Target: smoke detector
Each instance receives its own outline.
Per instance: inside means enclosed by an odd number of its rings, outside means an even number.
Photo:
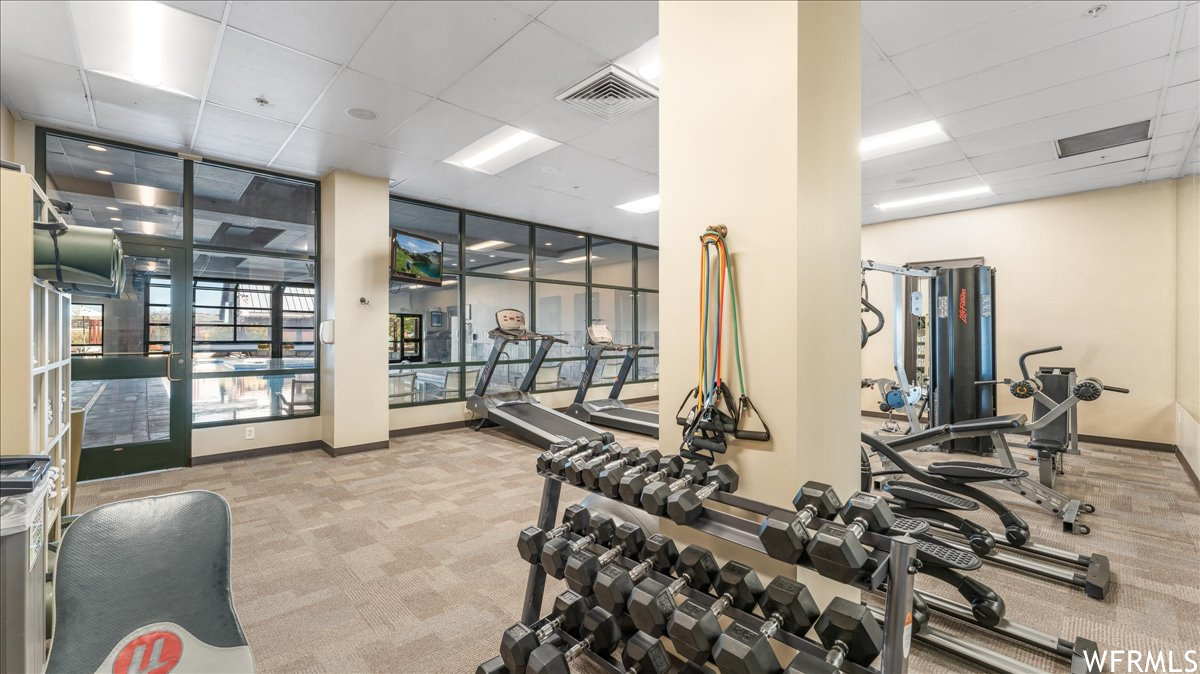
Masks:
[[[611,66],[596,73],[558,95],[556,99],[606,121],[613,121],[632,114],[653,104],[659,97],[657,88],[620,68]]]

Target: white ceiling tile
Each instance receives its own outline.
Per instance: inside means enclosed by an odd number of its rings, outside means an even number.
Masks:
[[[439,161],[444,160],[473,142],[501,127],[502,123],[476,114],[435,98],[425,107],[410,117],[393,133],[384,140],[383,144],[393,149]]]
[[[860,67],[864,68],[875,63],[879,62],[882,58],[872,45],[869,33],[864,28],[861,33],[861,56]]]
[[[1160,116],[1153,126],[1152,134],[1156,136],[1162,135],[1163,136],[1190,131],[1193,127],[1195,123],[1197,112],[1195,108],[1191,110],[1185,110]]]
[[[264,164],[270,160],[283,144],[295,126],[290,124],[248,114],[209,103],[204,106],[195,148],[202,153],[209,151],[247,158]]]
[[[982,1],[968,2],[915,1],[901,2],[879,0],[862,2],[862,21],[864,25],[886,54],[894,56],[922,44],[959,32],[988,20],[1016,10],[1029,2]]]
[[[1021,191],[1006,193],[1002,197],[1004,203],[1009,203],[1033,199],[1043,198],[1099,189],[1116,187],[1142,182],[1143,174],[1140,170],[1112,175],[1053,185],[1040,185]]]
[[[550,185],[562,185],[574,180],[583,173],[607,162],[605,158],[568,145],[560,145],[503,171],[500,175],[514,181],[538,187],[544,187]]]
[[[862,162],[862,177],[866,179],[901,173],[907,171],[944,164],[962,159],[963,155],[952,143],[946,142],[909,151]]]
[[[316,172],[323,175],[329,171],[338,168],[345,168],[369,152],[371,145],[365,142],[325,133],[301,126],[281,150],[273,163],[288,167],[293,167]]]
[[[67,2],[36,0],[4,0],[0,5],[0,41],[5,59],[17,53],[68,65],[79,66],[75,45],[75,36],[70,28],[72,24]]]
[[[507,122],[515,120],[570,86],[597,72],[606,63],[603,59],[579,45],[555,33],[540,23],[532,22],[451,87],[440,97],[444,100],[484,115]]]
[[[527,15],[531,17],[535,17],[552,5],[554,4],[554,0],[509,0],[506,4],[515,8]]]
[[[1157,169],[1169,167],[1176,167],[1184,158],[1184,152],[1181,150],[1156,154],[1150,161],[1149,169]]]
[[[365,175],[390,179],[403,182],[431,164],[432,160],[403,153],[383,147],[374,146],[346,166],[350,170]]]
[[[386,2],[355,0],[307,0],[301,5],[280,3],[275,0],[236,0],[233,5],[229,20],[229,25],[275,43],[339,64],[347,62],[376,27],[389,6]]]
[[[909,126],[930,120],[932,116],[923,103],[915,96],[911,94],[906,94],[863,108],[861,119],[861,135],[865,137]]]
[[[981,174],[999,171],[1051,161],[1057,159],[1057,153],[1052,142],[1038,142],[993,153],[969,158],[972,164]]]
[[[530,21],[530,17],[501,2],[396,2],[350,64],[354,69],[429,95],[439,94],[482,61]]]
[[[556,99],[551,99],[541,104],[533,110],[515,119],[513,125],[541,136],[564,143],[568,142],[597,129],[606,124],[605,120],[585,113]]]
[[[971,176],[924,185],[912,187],[901,187],[873,193],[864,192],[862,197],[864,205],[872,205],[886,202],[902,200],[979,187],[985,184],[976,176]],[[964,201],[970,201],[973,197]]]
[[[338,69],[334,64],[282,47],[240,31],[227,28],[209,90],[208,100],[222,105],[288,122],[299,122]],[[270,102],[265,106],[259,106],[255,101],[259,96]]]
[[[1156,91],[1084,109],[1069,112],[963,137],[957,139],[958,146],[970,157],[992,153],[1041,141],[1048,141],[1101,130],[1121,125],[1153,118],[1157,106],[1159,95]]]
[[[1192,4],[1186,8],[1183,29],[1178,47],[1180,51],[1189,50],[1200,46],[1200,5]]]
[[[1176,150],[1182,150],[1186,144],[1189,138],[1189,134],[1185,132],[1168,135],[1156,135],[1151,142],[1151,153],[1154,154]]]
[[[652,146],[631,154],[619,157],[615,160],[620,163],[645,171],[652,173],[657,173],[659,165],[659,148],[657,142]]]
[[[352,70],[347,69],[342,71],[305,120],[305,126],[327,132],[372,143],[379,143],[431,99],[427,96],[394,84],[374,78]],[[363,120],[352,117],[345,112],[352,108],[363,108],[374,112],[379,116],[373,120]]]
[[[594,131],[571,141],[572,146],[612,159],[658,146],[658,103],[655,104],[629,116],[610,122]]]
[[[1086,2],[1041,2],[1032,4],[932,43],[928,43],[896,57],[892,60],[914,87],[921,89],[962,77],[1049,49],[1063,45],[1156,15],[1170,12],[1178,7],[1177,1],[1144,0],[1139,2],[1114,2],[1096,18],[1088,17],[1085,12],[1091,5]]]
[[[1175,176],[1176,167],[1172,166],[1167,168],[1153,169],[1146,172],[1145,177],[1145,181],[1148,182],[1165,179],[1173,179]]]
[[[1170,87],[1167,91],[1167,96],[1161,114],[1168,114],[1194,108],[1200,105],[1200,81],[1195,81]]]
[[[1177,53],[1176,56],[1169,85],[1178,85],[1200,79],[1200,49],[1192,49],[1187,51]]]
[[[1175,20],[1171,14],[1163,14],[1152,18],[1023,58],[952,81],[920,90],[921,96],[939,117],[1134,64],[1168,55]]]
[[[559,174],[561,179],[548,184],[547,188],[567,195],[600,202],[610,201],[618,195],[627,193],[629,184],[648,175],[644,172],[612,161],[602,164],[577,173],[567,175]]]
[[[0,56],[0,81],[8,95],[5,102],[21,115],[33,115],[55,118],[77,124],[91,125],[92,120],[79,70],[75,67],[14,52],[3,52]]]
[[[640,46],[658,34],[658,0],[574,0],[567,2],[558,2],[537,16],[538,20],[610,60],[614,61]]]
[[[1159,93],[1168,59],[1164,57],[1124,68],[982,106],[942,118],[943,127],[954,137],[960,137],[1084,108],[1148,92]]]
[[[397,193],[412,194],[421,194],[427,196],[452,197],[467,191],[483,182],[483,178],[491,177],[486,174],[443,162],[434,162],[403,182],[396,189]]]
[[[863,67],[861,75],[862,107],[868,107],[889,99],[908,93],[908,86],[896,72],[893,66],[887,62],[881,61],[875,64]]]
[[[110,129],[152,138],[176,148],[185,148],[190,142],[201,103],[195,99],[136,84],[131,82],[90,72],[88,78],[98,125],[102,129]]]
[[[1150,140],[1059,159],[1055,158],[1050,160],[981,174],[987,184],[994,185],[1072,171],[1097,165],[1146,157],[1149,152]]]
[[[868,205],[862,210],[863,224],[869,224],[914,218],[937,214],[978,209],[1001,204],[1001,199],[995,195],[989,194],[982,194],[967,200],[938,203],[885,212]]]
[[[1084,168],[998,184],[990,186],[998,195],[1017,193],[1063,184],[1073,184],[1097,180],[1144,170],[1148,161],[1144,157],[1102,164]]]
[[[965,159],[959,161],[906,171],[899,173],[863,180],[861,192],[869,194],[879,193],[895,189],[913,187],[973,176],[976,170]]]
[[[163,4],[195,14],[214,21],[221,21],[225,5],[225,0],[176,0],[174,1],[164,1]]]

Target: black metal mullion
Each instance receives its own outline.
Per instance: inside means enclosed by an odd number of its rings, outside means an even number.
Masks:
[[[271,294],[271,327],[270,331],[272,359],[282,359],[282,338],[284,326],[283,321],[283,282],[276,282],[273,286]]]

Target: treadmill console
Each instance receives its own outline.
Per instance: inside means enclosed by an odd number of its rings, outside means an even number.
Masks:
[[[496,312],[496,317],[497,327],[500,331],[508,333],[521,333],[526,331],[526,321],[524,312],[514,309],[503,309]]]
[[[594,344],[613,344],[613,338],[610,330],[606,324],[600,323],[589,326],[587,330],[589,341]]]

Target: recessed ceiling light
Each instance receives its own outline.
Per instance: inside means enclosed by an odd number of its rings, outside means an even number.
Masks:
[[[424,286],[417,284],[411,284],[406,286],[407,289],[420,289]]]
[[[113,206],[107,206],[106,209],[112,211],[117,211],[121,210],[117,207]]]
[[[561,144],[509,125],[505,125],[475,141],[443,161],[447,163],[490,174],[495,174],[555,147]]]
[[[531,268],[527,267],[521,267],[519,268],[513,269],[505,271],[504,273],[513,274],[524,272],[528,271]]]
[[[111,228],[115,231],[123,231],[123,227],[118,226],[114,226]]]
[[[467,246],[467,249],[475,251],[483,250],[509,245],[507,242],[496,240],[487,240]]]
[[[110,217],[110,221],[119,222],[121,221],[121,218],[115,217]]]
[[[362,108],[349,108],[344,112],[349,116],[356,119],[367,121],[378,119],[379,114],[371,110]]]
[[[579,239],[584,239],[585,237],[585,235],[577,235],[576,238]]]
[[[455,279],[451,279],[443,281],[442,285],[454,285],[458,283],[459,282]]]
[[[545,241],[544,246],[552,246],[552,243],[550,242],[546,242]]]
[[[102,146],[94,144],[90,144],[85,147],[91,150],[99,152],[106,152],[109,150]]]
[[[95,173],[106,176],[112,176],[113,172],[107,170],[99,169],[94,171],[96,172]]]
[[[993,193],[989,186],[984,185],[976,187],[940,193],[883,203],[874,206],[881,211],[887,211],[942,201],[950,201],[978,195]]]
[[[926,122],[863,138],[860,142],[860,154],[863,161],[869,160],[944,142],[950,139],[938,122],[931,120]]]
[[[589,258],[586,256],[579,256],[577,257],[567,258],[559,261],[563,263],[572,264],[582,262]],[[592,261],[605,259],[599,256],[593,255],[591,257]]]
[[[639,214],[644,214],[658,211],[660,208],[660,195],[656,194],[651,196],[629,202],[616,206],[616,208]]]
[[[477,261],[474,259],[469,259],[468,262],[470,263],[474,263]]]
[[[494,254],[489,254],[488,257],[490,258],[494,258],[497,256]]]

